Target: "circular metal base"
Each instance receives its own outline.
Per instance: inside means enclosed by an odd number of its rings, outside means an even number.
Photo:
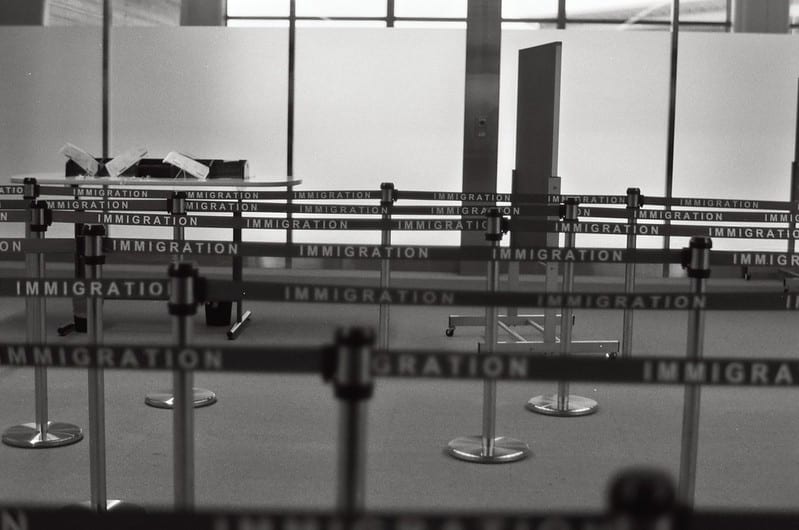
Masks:
[[[28,423],[11,427],[4,432],[2,436],[2,442],[7,445],[15,447],[26,448],[43,448],[58,447],[72,444],[80,441],[83,437],[81,428],[73,424],[56,422],[48,422],[48,426],[46,435],[43,439],[35,423]]]
[[[174,409],[174,396],[172,392],[161,392],[157,393],[148,394],[145,399],[146,404],[155,408],[170,409]],[[198,388],[193,388],[194,396],[193,403],[195,408],[205,407],[216,403],[217,399],[216,394],[209,390]]]
[[[582,416],[589,415],[597,411],[598,407],[598,403],[592,399],[569,394],[566,400],[566,406],[563,410],[558,408],[557,394],[538,396],[530,399],[526,405],[527,410],[546,415],[565,417]]]
[[[518,461],[530,456],[532,452],[527,444],[514,438],[500,437],[495,438],[493,454],[488,455],[483,452],[482,436],[460,437],[450,441],[445,452],[456,459],[476,463],[508,463]]]

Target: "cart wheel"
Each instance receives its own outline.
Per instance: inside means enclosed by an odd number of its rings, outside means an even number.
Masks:
[[[455,329],[450,327],[445,330],[445,335],[448,337],[453,337]]]

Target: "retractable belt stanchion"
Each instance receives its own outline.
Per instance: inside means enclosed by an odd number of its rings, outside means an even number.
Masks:
[[[86,314],[86,303],[84,298],[75,296],[72,300],[73,316],[72,321],[58,327],[57,330],[59,336],[66,336],[74,332],[82,333],[86,333],[87,329]],[[84,253],[83,248],[83,223],[75,223],[74,224],[75,251],[74,258],[74,271],[75,279],[84,279],[84,266],[80,259]],[[73,185],[74,196],[75,200],[80,199],[80,187],[77,185]],[[75,209],[75,213],[85,211],[82,209]]]
[[[175,508],[179,510],[189,510],[194,508],[194,416],[192,402],[195,392],[193,388],[193,372],[184,370],[175,370],[173,375],[174,412],[173,421],[174,494],[175,498]],[[172,263],[169,268],[170,288],[169,311],[173,318],[173,334],[176,346],[181,349],[188,346],[192,331],[192,319],[197,310],[197,301],[198,271],[191,263]]]
[[[99,367],[88,367],[89,440],[90,466],[90,497],[89,508],[99,513],[114,509],[136,509],[136,507],[118,500],[107,500],[106,471],[105,411],[104,369]],[[102,243],[107,231],[102,225],[86,224],[83,228],[85,276],[88,281],[102,280],[102,265],[106,262]],[[87,299],[87,324],[88,340],[91,345],[102,345],[104,340],[103,325],[103,297],[96,296]]]
[[[228,340],[235,340],[243,330],[251,316],[251,310],[243,310],[243,300],[240,298],[234,301],[235,309],[235,321],[227,333]],[[241,282],[243,279],[243,257],[235,254],[232,259],[233,263],[232,278],[234,282]],[[237,225],[233,230],[233,243],[242,243],[242,229]],[[238,222],[242,217],[241,205],[243,201],[239,197],[237,210],[233,212],[233,216],[234,222]]]
[[[391,230],[390,228],[391,216],[390,210],[396,200],[396,196],[393,183],[382,183],[380,187],[381,193],[381,207],[389,209],[388,213],[382,214],[382,219],[386,226],[381,232],[381,245],[388,248],[391,244]],[[381,350],[389,350],[390,317],[390,306],[387,304],[380,304],[379,307],[378,345]],[[381,289],[386,289],[390,287],[390,278],[391,272],[390,259],[383,258],[380,264],[380,285]]]
[[[701,394],[701,385],[689,384],[685,386],[679,475],[678,484],[678,500],[687,507],[693,507],[695,485],[699,430],[699,421]],[[706,281],[710,274],[710,251],[712,247],[712,241],[709,237],[700,236],[691,238],[689,247],[683,250],[683,265],[690,279],[692,294],[701,295],[706,292]],[[690,361],[700,361],[703,353],[705,314],[701,307],[691,311],[688,322],[688,332],[686,358]]]
[[[459,460],[480,463],[504,463],[518,461],[529,456],[530,450],[527,444],[517,439],[496,436],[496,379],[484,379],[482,423],[482,435],[459,437],[449,442],[446,453]],[[503,233],[507,231],[507,220],[501,217],[498,209],[492,208],[488,212],[486,238],[494,248],[499,248]],[[485,309],[485,334],[486,354],[492,355],[497,344],[498,307],[488,305]],[[487,285],[489,293],[496,293],[499,288],[499,263],[495,260],[489,260],[487,266]]]
[[[367,404],[373,393],[373,383],[371,371],[371,359],[375,338],[372,329],[355,327],[347,330],[339,329],[336,336],[335,351],[331,350],[331,356],[327,358],[323,376],[333,381],[335,397],[340,401],[338,444],[339,457],[337,475],[337,507],[341,514],[347,518],[357,516],[365,509],[365,480],[367,445]]]
[[[562,381],[558,383],[557,393],[555,394],[537,396],[528,401],[527,408],[534,412],[554,416],[584,416],[595,412],[599,406],[595,400],[588,398],[569,394],[569,382]],[[563,307],[561,313],[561,321],[560,330],[561,336],[560,345],[560,355],[565,356],[569,355],[571,351],[573,320],[573,309]],[[562,291],[565,297],[574,290],[574,262],[564,262],[563,267],[563,275]],[[564,202],[562,214],[565,223],[577,223],[578,200],[570,198]],[[570,249],[575,247],[576,234],[572,231],[565,233],[565,248]]]
[[[62,446],[80,441],[83,435],[81,429],[73,424],[50,421],[48,415],[47,369],[42,366],[35,366],[34,372],[35,415],[34,422],[10,427],[2,434],[2,442],[11,446],[25,448],[42,448]],[[26,315],[26,340],[31,343],[46,343],[46,303],[44,297],[29,297],[25,299]],[[51,213],[45,201],[31,201],[25,230],[27,239],[43,239],[47,229],[51,222]],[[31,277],[38,279],[45,279],[45,259],[43,253],[31,253],[26,256],[26,267]],[[38,196],[38,187],[33,179],[26,179],[25,186],[26,198]]]
[[[672,479],[663,470],[642,468],[622,471],[611,481],[608,491],[609,523],[608,528],[616,530],[678,530],[691,527],[681,525],[678,516],[678,506]]]
[[[637,223],[637,216],[643,203],[643,197],[640,192],[640,188],[627,188],[627,201],[628,223],[633,229],[627,234],[627,249],[634,251],[636,248],[636,236],[634,228]],[[633,333],[633,311],[630,309],[624,309],[623,314],[622,344],[621,352],[622,358],[631,358]],[[625,294],[634,294],[635,288],[636,263],[628,261],[625,265]]]
[[[163,392],[156,392],[148,394],[145,398],[145,404],[156,408],[171,409],[174,407],[174,393],[167,391]],[[175,192],[168,200],[168,211],[173,215],[187,215],[186,204],[186,196],[185,192]],[[214,404],[217,400],[217,396],[213,391],[201,388],[193,388],[193,399],[194,407],[202,407]],[[175,223],[173,236],[176,241],[183,241],[185,238],[185,228],[178,223]],[[182,256],[176,256],[172,258],[178,262],[182,261]]]

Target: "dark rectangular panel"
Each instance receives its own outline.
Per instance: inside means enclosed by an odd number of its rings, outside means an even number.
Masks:
[[[519,50],[518,71],[516,147],[515,169],[512,182],[512,193],[547,194],[549,178],[558,174],[558,148],[561,60],[562,42],[554,42],[548,44]],[[540,246],[546,244],[546,234],[513,233],[510,243],[515,246]]]

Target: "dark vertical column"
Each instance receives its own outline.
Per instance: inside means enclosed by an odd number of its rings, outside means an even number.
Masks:
[[[110,32],[113,22],[113,9],[111,4],[111,0],[104,0],[103,5],[103,21],[102,44],[102,158],[109,158],[109,100],[110,84],[109,80],[110,68]]]
[[[181,15],[180,22],[181,26],[224,26],[226,23],[227,0],[183,0],[181,4]]]
[[[549,178],[558,175],[558,150],[562,42],[554,42],[521,50],[518,57],[518,69],[515,170],[513,174],[512,192],[524,194],[549,194]],[[521,233],[513,232],[511,236],[511,246],[546,246],[546,233]]]
[[[566,29],[566,0],[558,0],[557,24],[556,27],[558,29]]]
[[[391,28],[394,27],[395,21],[395,0],[387,0],[387,27]]]
[[[0,0],[0,25],[44,25],[46,21],[46,0]]]
[[[674,158],[675,138],[677,76],[678,58],[679,20],[680,0],[672,0],[671,32],[670,65],[669,104],[667,127],[666,187],[664,196],[668,199],[672,198],[673,186]],[[669,265],[664,263],[662,271],[664,278],[669,276]],[[664,238],[664,249],[670,249],[670,238],[667,234]],[[665,209],[670,210],[668,204]],[[666,226],[670,223],[666,221]]]
[[[296,45],[296,0],[291,0],[290,4],[288,46],[288,89],[287,130],[287,175],[290,179],[293,175],[293,158],[294,136],[295,104],[295,67]]]
[[[495,191],[497,181],[500,56],[501,34],[501,2],[494,0],[468,0],[465,77],[465,111],[463,167],[463,191]],[[461,233],[461,245],[485,245],[483,234],[475,233]],[[461,263],[461,273],[482,273],[483,265]]]

